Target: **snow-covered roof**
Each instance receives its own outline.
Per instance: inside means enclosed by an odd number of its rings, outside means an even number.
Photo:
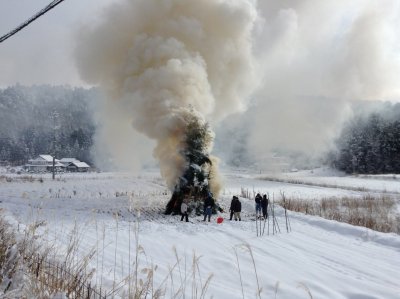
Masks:
[[[40,157],[39,157],[35,159],[30,159],[29,158],[28,163],[42,165],[48,165],[52,164],[52,160],[47,160]]]
[[[69,162],[79,161],[78,159],[74,158],[63,158],[59,161],[62,163],[71,163]]]
[[[46,161],[51,162],[53,161],[53,157],[50,155],[39,155],[39,157]]]
[[[74,165],[79,168],[90,168],[90,167],[87,163],[78,161],[75,161],[73,162],[69,165]]]

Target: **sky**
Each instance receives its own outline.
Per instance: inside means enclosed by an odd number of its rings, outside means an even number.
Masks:
[[[0,86],[4,87],[18,83],[27,85],[38,84],[59,84],[82,85],[86,84],[79,76],[73,56],[76,41],[75,37],[84,24],[89,24],[101,18],[103,9],[118,0],[67,0],[0,45]],[[258,7],[266,21],[260,25],[261,34],[257,38],[268,42],[259,42],[257,47],[274,59],[281,61],[279,55],[294,58],[292,53],[288,53],[287,48],[280,51],[283,46],[293,42],[292,37],[298,38],[293,32],[301,33],[301,43],[293,47],[293,52],[310,46],[315,47],[325,37],[327,43],[335,42],[335,38],[340,39],[342,33],[348,31],[355,17],[368,7],[381,21],[386,20],[384,26],[395,28],[399,26],[398,16],[400,8],[397,1],[387,0],[379,1],[375,8],[370,4],[376,1],[355,1],[351,3],[347,1],[324,1],[322,5],[317,1],[311,0],[293,1],[266,1],[258,1]],[[51,0],[0,0],[0,34],[3,35],[20,24],[48,4]],[[381,31],[377,32],[383,37],[376,43],[383,49],[382,53],[389,54],[386,49],[391,49],[400,52],[400,46],[398,40],[394,41],[390,34],[383,36]],[[332,50],[331,55],[335,55],[335,44],[330,48],[320,48],[315,59],[324,59],[323,63],[317,61],[317,65],[333,63],[326,59],[326,51]],[[373,54],[369,53],[367,58],[357,57],[357,53],[351,53],[353,60],[374,60]],[[267,60],[263,59],[267,68],[277,68]],[[400,55],[398,54],[395,61],[394,68],[400,63]],[[358,42],[370,46],[362,40]],[[330,15],[323,17],[328,11]],[[310,72],[307,68],[302,72]],[[303,15],[307,20],[301,20]],[[376,81],[374,76],[370,81]],[[304,30],[305,25],[310,29]],[[276,85],[272,78],[272,85]],[[381,49],[372,49],[379,52]],[[378,72],[386,69],[377,69]],[[282,37],[277,39],[278,34]],[[328,27],[333,26],[333,30]]]
[[[0,86],[5,87],[18,83],[26,85],[41,84],[72,85],[86,85],[80,78],[73,59],[74,35],[81,25],[98,18],[105,4],[110,4],[111,0],[67,0],[4,42],[0,44]],[[50,0],[0,0],[0,35],[4,35],[22,23],[51,2]]]
[[[246,118],[251,118],[248,128],[248,147],[254,155],[261,156],[278,148],[302,151],[314,155],[330,149],[334,138],[338,136],[342,125],[351,115],[351,102],[356,101],[383,101],[400,102],[400,2],[396,0],[332,0],[328,1],[314,0],[219,0],[219,4],[226,4],[226,16],[233,12],[228,8],[233,3],[246,4],[257,9],[257,19],[252,24],[254,30],[251,38],[255,63],[254,90],[248,90],[247,85],[239,95],[246,98],[239,101],[243,109],[237,114],[231,108],[237,105],[226,105],[226,98],[214,93],[218,115],[204,116],[213,125],[227,127],[226,123],[218,121],[230,116],[239,119],[238,124],[232,131],[242,128]],[[43,84],[82,86],[99,85],[106,89],[116,81],[110,70],[126,71],[128,66],[141,56],[134,51],[138,43],[131,44],[123,42],[116,47],[112,43],[124,37],[131,41],[142,33],[123,26],[131,23],[138,4],[146,2],[139,0],[67,0],[11,38],[0,44],[0,88],[20,83],[24,85]],[[51,0],[0,0],[0,35],[6,33],[47,5]],[[207,74],[201,78],[207,79],[210,86],[220,87],[219,79],[235,74],[229,71],[212,77],[212,68],[219,62],[207,64],[212,52],[203,51]],[[181,26],[184,35],[188,33],[190,25],[198,25],[201,18],[201,11],[181,16],[177,14],[172,17],[172,23],[178,20],[186,25]],[[153,17],[157,20],[158,14],[163,11],[156,5],[178,5],[190,0],[148,0],[155,5]],[[138,144],[129,127],[127,138],[132,139],[132,144]],[[239,81],[231,87],[240,89],[246,80]],[[133,59],[120,64],[118,60],[131,55]],[[241,22],[232,22],[230,26],[234,29],[240,28]],[[128,126],[133,122],[130,114],[123,126]],[[206,36],[211,38],[215,32],[211,29]],[[118,113],[112,122],[123,119]],[[160,32],[152,32],[155,36],[164,30],[163,26],[159,26]],[[88,82],[79,76],[89,74]],[[132,14],[120,7],[131,7]],[[140,15],[135,21],[146,23]],[[209,49],[216,49],[216,44],[212,41]],[[85,54],[79,58],[76,49]],[[117,61],[103,57],[118,57]],[[122,83],[136,83],[123,79]],[[107,78],[108,82],[100,82],[102,78]],[[199,51],[204,45],[193,48]],[[109,5],[121,2],[126,4],[119,5]],[[129,106],[119,109],[125,112]],[[241,113],[248,108],[247,114]],[[194,30],[190,38],[196,35]],[[221,35],[219,41],[225,41]]]

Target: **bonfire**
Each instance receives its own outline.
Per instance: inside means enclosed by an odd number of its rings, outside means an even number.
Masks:
[[[213,136],[207,123],[202,123],[198,118],[193,118],[186,129],[185,147],[181,155],[185,158],[186,166],[173,191],[172,196],[166,207],[165,214],[179,214],[181,204],[184,199],[188,202],[190,207],[195,209],[197,215],[202,212],[204,199],[208,196],[212,196],[210,189],[210,181],[212,178],[211,168],[212,170],[212,162],[209,153],[210,144],[212,143]]]

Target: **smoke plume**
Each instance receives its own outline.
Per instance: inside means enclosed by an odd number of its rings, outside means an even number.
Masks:
[[[244,110],[249,95],[256,83],[252,50],[252,38],[253,28],[258,18],[254,0],[122,0],[108,8],[100,22],[83,29],[79,35],[76,56],[82,78],[92,84],[98,84],[106,90],[108,99],[102,114],[105,119],[99,137],[103,145],[108,145],[112,152],[123,156],[124,161],[133,160],[137,154],[134,149],[129,153],[119,148],[134,140],[135,136],[127,126],[131,125],[139,133],[155,141],[154,157],[159,161],[162,175],[171,189],[177,184],[181,176],[189,166],[185,154],[187,147],[188,124],[195,122],[202,129],[207,123],[214,124],[230,114]],[[208,156],[211,152],[213,144],[213,134],[210,129],[202,149],[204,155]],[[209,184],[215,193],[218,189],[218,182],[214,181]],[[215,181],[218,176],[214,168],[212,177]],[[115,134],[120,135],[117,141]]]
[[[394,0],[375,1],[371,0],[337,1],[302,0],[297,1],[253,0],[122,0],[107,9],[99,22],[81,30],[79,35],[76,56],[81,75],[87,82],[100,85],[107,91],[108,98],[100,115],[102,125],[99,131],[97,153],[108,147],[110,152],[114,153],[113,162],[131,162],[133,167],[138,166],[146,156],[149,146],[153,146],[153,156],[159,160],[162,173],[171,189],[187,169],[187,126],[195,119],[200,127],[208,123],[213,127],[220,124],[218,132],[227,142],[219,148],[225,152],[228,143],[234,147],[232,160],[242,160],[244,150],[253,158],[264,158],[274,152],[296,151],[315,157],[330,149],[344,122],[351,114],[351,103],[355,100],[400,100],[398,80],[400,73],[400,37],[397,29],[400,25],[400,4]],[[206,138],[208,143],[202,148],[206,157],[212,152],[213,138]],[[234,114],[246,110],[252,93],[252,104],[245,114]],[[229,121],[221,123],[228,115],[233,115]],[[240,136],[235,146],[233,135]]]
[[[400,100],[400,90],[398,82],[400,75],[400,37],[398,28],[400,24],[400,5],[398,1],[391,0],[377,1],[327,1],[311,0],[289,1],[261,0],[258,4],[259,13],[263,19],[263,24],[258,27],[257,50],[258,61],[264,71],[262,87],[255,96],[256,102],[245,117],[251,118],[248,135],[248,147],[253,157],[265,156],[267,151],[273,152],[277,150],[302,152],[314,157],[330,149],[343,124],[351,114],[351,103],[355,100]]]

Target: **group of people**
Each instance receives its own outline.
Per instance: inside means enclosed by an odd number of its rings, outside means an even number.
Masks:
[[[207,217],[209,223],[210,221],[213,209],[215,205],[215,202],[212,196],[212,194],[208,194],[204,201],[204,217],[203,221],[206,221]],[[183,221],[185,219],[186,222],[189,222],[188,215],[189,214],[188,207],[188,203],[186,199],[185,198],[182,202],[181,207],[181,221]]]
[[[268,212],[269,196],[265,193],[262,197],[260,193],[256,193],[255,200],[256,218],[259,219],[262,217],[266,220],[268,216]],[[234,219],[236,221],[241,221],[241,212],[242,206],[240,201],[237,196],[233,196],[231,202],[229,211],[230,211],[230,220]],[[212,195],[208,195],[204,201],[204,217],[203,221],[209,220],[207,221],[210,222],[211,217],[213,209],[215,205],[215,202]],[[189,214],[188,207],[188,203],[186,199],[183,199],[181,206],[181,221],[186,220],[184,221],[189,222],[188,215]]]
[[[260,193],[256,193],[258,194],[255,197],[255,204],[256,214],[256,218],[261,218],[261,212],[264,219],[267,219],[268,215],[268,211],[269,197],[266,193],[262,197]]]

